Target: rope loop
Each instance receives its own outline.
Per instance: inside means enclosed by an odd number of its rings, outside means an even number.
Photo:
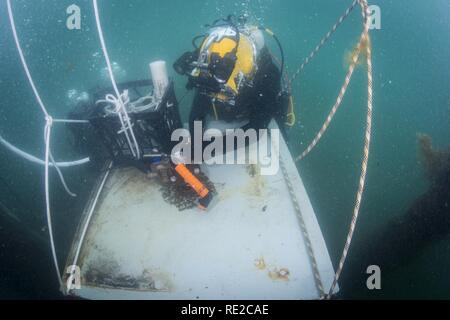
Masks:
[[[356,227],[361,205],[362,199],[364,193],[371,141],[372,127],[373,97],[373,80],[372,55],[369,30],[370,30],[370,11],[367,0],[359,0],[363,15],[364,21],[364,29],[362,39],[361,41],[367,41],[365,48],[366,48],[367,68],[367,91],[368,95],[367,100],[367,107],[366,126],[364,140],[363,157],[361,165],[361,170],[358,188],[352,217],[345,243],[333,281],[333,282],[326,298],[330,300],[344,267]],[[360,42],[358,46],[362,47],[362,42]]]
[[[53,124],[53,117],[49,115],[46,115],[45,118],[46,122],[46,126],[49,127],[51,127]]]
[[[137,159],[141,159],[141,152],[135,135],[133,130],[132,125],[125,106],[127,99],[129,103],[128,94],[126,92],[126,97],[119,93],[119,89],[116,81],[114,75],[104,37],[101,23],[97,0],[92,0],[97,30],[103,54],[107,67],[112,86],[116,95],[114,98],[108,95],[106,97],[115,102],[116,109],[119,109],[117,113],[121,122],[122,130],[125,134],[128,145],[131,152],[133,156]]]

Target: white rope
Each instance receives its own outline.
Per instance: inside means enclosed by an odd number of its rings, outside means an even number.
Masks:
[[[291,80],[290,81],[292,84],[296,79],[301,73],[306,65],[308,65],[320,50],[327,42],[336,31],[338,28],[349,15],[353,10],[358,3],[359,0],[354,0],[352,4],[339,19],[332,28],[319,43],[315,48],[296,71],[293,75]]]
[[[62,286],[62,279],[58,261],[57,258],[54,240],[53,234],[51,214],[50,207],[49,182],[49,168],[50,146],[50,138],[52,123],[52,118],[47,115],[46,122],[47,120],[44,131],[45,147],[45,188],[46,208],[48,227],[49,234],[52,253],[54,263],[57,273],[58,280],[61,288]]]
[[[159,104],[159,103],[154,95],[148,95],[141,97],[135,101],[131,102],[129,96],[129,91],[125,89],[122,95],[122,100],[124,101],[125,107],[128,113],[137,113],[148,110],[154,110]],[[119,110],[119,106],[117,104],[117,99],[112,95],[106,95],[105,99],[103,99],[96,101],[96,104],[104,103],[109,105],[104,108],[106,113],[113,114],[117,114]]]
[[[121,129],[116,133],[124,133],[131,151],[134,157],[138,156],[137,155],[131,146],[131,141],[128,132],[128,124],[130,124],[129,119],[127,122],[128,117],[128,113],[122,111],[127,107],[121,107],[127,105],[130,100],[128,94],[128,90],[126,90],[120,95],[120,99],[111,94],[107,94],[105,98],[96,102],[96,104],[105,103],[110,104],[108,105],[114,106],[112,110],[107,107],[106,110],[107,111],[118,115],[121,125]]]
[[[66,119],[53,119],[53,123],[75,123],[84,124],[88,124],[91,123],[87,120],[82,120]]]
[[[361,45],[365,36],[365,31],[363,30],[357,47],[352,57],[352,61],[348,69],[345,79],[335,103],[332,108],[327,118],[314,138],[302,154],[297,157],[294,161],[299,161],[306,157],[315,147],[321,139],[327,130],[337,111],[341,105],[346,93],[358,61],[361,50]],[[318,52],[342,23],[349,15],[360,0],[355,0],[352,4],[339,19],[339,20],[316,47],[298,70],[292,79],[293,82],[296,77]]]
[[[45,187],[46,211],[50,242],[54,265],[55,267],[60,287],[62,286],[62,280],[56,252],[53,234],[50,205],[49,184],[49,174],[50,160],[56,169],[60,179],[65,189],[71,196],[76,196],[69,189],[57,164],[54,160],[50,150],[50,142],[51,128],[53,124],[53,120],[44,105],[33,80],[21,47],[16,28],[10,0],[7,0],[7,7],[8,15],[13,35],[18,52],[24,69],[37,101],[46,119],[46,124],[44,129],[45,151],[44,168],[45,166],[45,177],[44,181]],[[10,148],[9,149],[26,158],[34,162],[40,162],[40,160],[16,148],[8,143],[2,143]],[[61,122],[68,122],[72,120],[58,120]]]
[[[122,126],[122,130],[126,137],[129,147],[134,157],[140,159],[140,150],[126,109],[124,101],[122,100],[123,96],[119,91],[112,69],[108,52],[106,47],[102,29],[98,7],[97,0],[93,0],[93,4],[97,28],[102,48],[112,85],[116,95],[113,99],[118,108],[118,115]],[[134,144],[132,144],[130,138],[130,134]]]
[[[75,272],[75,267],[77,266],[79,257],[84,240],[91,220],[94,211],[98,202],[100,196],[111,170],[113,163],[112,161],[108,166],[108,168],[104,176],[98,189],[91,207],[84,225],[81,234],[75,254],[72,265],[71,273]]]
[[[302,71],[304,67],[315,55],[354,8],[356,4],[359,4],[362,10],[362,15],[364,23],[363,31],[354,54],[342,87],[335,103],[323,125],[313,140],[301,155],[296,158],[297,162],[305,157],[313,150],[328,128],[335,114],[342,102],[352,77],[354,71],[362,50],[365,49],[367,54],[367,70],[368,88],[367,113],[365,137],[360,177],[353,214],[343,251],[330,289],[327,298],[330,299],[333,293],[342,272],[350,247],[359,214],[362,198],[364,191],[369,155],[372,123],[373,95],[372,57],[369,31],[370,27],[370,10],[367,0],[356,0],[334,26],[331,30],[297,71],[295,77]]]
[[[129,103],[129,108],[130,112],[137,113],[147,110],[154,110],[158,105],[159,107],[159,103],[158,101],[154,95],[148,95],[142,97],[135,101]]]
[[[350,65],[347,73],[345,77],[344,83],[340,91],[335,103],[326,119],[321,128],[308,146],[303,152],[303,153],[296,158],[295,161],[299,161],[305,158],[317,145],[327,130],[337,111],[342,104],[344,98],[351,80],[359,58],[361,51],[361,45],[364,40],[365,36],[364,31],[361,35],[360,41],[352,58],[352,61]]]
[[[371,137],[372,121],[373,99],[373,81],[372,58],[371,46],[369,30],[370,28],[370,11],[367,0],[359,0],[360,5],[362,10],[362,14],[365,22],[364,29],[365,38],[362,41],[366,41],[367,53],[367,67],[368,89],[367,112],[366,126],[364,147],[359,184],[352,218],[346,240],[345,244],[333,282],[328,294],[328,298],[330,298],[336,286],[342,272],[348,253],[356,226],[364,190],[369,156]]]
[[[38,158],[32,155],[27,153],[11,144],[11,143],[7,141],[0,135],[0,144],[1,144],[9,150],[19,156],[29,161],[43,166],[45,165],[45,161]],[[56,166],[60,167],[60,168],[77,166],[85,164],[89,162],[90,160],[89,158],[85,158],[76,161],[64,162],[56,162]],[[54,167],[54,163],[50,163],[50,167]]]
[[[51,152],[50,153],[50,160],[57,172],[61,182],[66,192],[67,193],[72,197],[76,197],[77,195],[70,190],[66,183],[63,175],[60,169],[57,165],[55,161]]]
[[[291,181],[289,177],[285,163],[283,157],[280,156],[279,162],[281,170],[285,179],[291,198],[293,206],[298,218],[300,228],[304,242],[306,251],[308,255],[317,291],[320,298],[321,299],[326,296],[324,289],[322,280],[315,255],[314,250],[308,230],[306,226],[300,206]]]

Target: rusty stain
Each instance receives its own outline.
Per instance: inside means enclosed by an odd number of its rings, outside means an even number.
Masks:
[[[220,192],[218,197],[220,201],[223,201],[230,198],[231,197],[236,193],[236,189],[224,189],[224,190]]]
[[[266,264],[264,258],[262,257],[260,258],[255,260],[255,266],[260,270],[264,270],[266,268]]]
[[[264,196],[267,192],[266,180],[265,180],[263,176],[261,176],[258,171],[250,180],[248,184],[245,187],[243,191],[249,196],[260,197]]]
[[[287,268],[283,268],[279,269],[276,268],[271,270],[268,273],[269,277],[273,280],[279,280],[288,281],[289,279],[290,272],[289,271]]]
[[[285,268],[281,268],[279,269],[275,267],[274,268],[270,268],[268,271],[268,275],[270,279],[275,280],[289,281],[290,272],[289,269]],[[259,257],[261,258],[255,259],[255,265],[258,270],[265,270],[268,268],[266,263],[264,257]]]
[[[130,275],[122,272],[119,264],[113,257],[112,253],[102,248],[98,248],[99,256],[93,261],[87,264],[83,277],[85,284],[98,287],[131,290],[142,291],[167,292],[172,290],[172,286],[170,281],[167,276],[160,272],[153,272],[146,269],[139,275]]]
[[[257,174],[259,170],[258,166],[254,164],[251,164],[246,167],[247,172],[251,177],[255,177]]]

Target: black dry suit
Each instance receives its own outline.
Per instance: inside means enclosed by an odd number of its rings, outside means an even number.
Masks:
[[[213,103],[213,99],[210,94],[210,87],[188,83],[188,88],[196,87],[196,90],[189,118],[189,127],[192,138],[194,135],[194,121],[201,121],[204,123],[208,114],[213,118],[217,116],[218,120],[223,120],[227,122],[236,121],[249,121],[241,129],[245,130],[252,129],[258,130],[267,128],[269,123],[274,118],[277,122],[283,134],[288,103],[288,93],[282,92],[281,85],[281,73],[279,68],[274,62],[272,57],[268,50],[265,46],[261,51],[257,61],[258,68],[251,86],[243,86],[235,99],[235,105],[231,105],[219,103]],[[208,143],[203,143],[204,148]],[[206,125],[202,125],[204,130]]]
[[[241,129],[245,130],[252,128],[256,130],[266,128],[272,118],[279,120],[286,114],[286,106],[282,106],[286,101],[281,93],[281,76],[279,68],[275,64],[267,48],[264,48],[257,62],[258,66],[258,70],[254,78],[252,87],[247,86],[243,88],[237,97],[235,106],[223,105],[216,105],[219,120],[231,121],[246,117],[250,122]],[[213,107],[211,98],[201,89],[197,89],[189,119],[190,129],[195,121],[204,121],[206,114],[213,114]]]

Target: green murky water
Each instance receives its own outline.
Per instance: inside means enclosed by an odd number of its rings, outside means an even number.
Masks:
[[[381,7],[381,30],[372,30],[374,78],[374,130],[366,193],[361,210],[360,224],[355,235],[354,246],[359,253],[368,242],[385,240],[374,236],[374,231],[389,224],[391,218],[403,215],[416,198],[427,190],[429,183],[418,160],[416,133],[423,132],[431,135],[436,146],[448,147],[450,135],[450,36],[450,4],[447,0],[411,1],[376,0],[370,2]],[[171,64],[182,52],[191,49],[191,38],[203,32],[203,25],[231,13],[248,13],[252,18],[274,30],[283,44],[288,70],[292,73],[349,5],[350,1],[276,0],[234,1],[136,0],[126,1],[99,1],[110,58],[117,63],[119,80],[147,78],[147,65],[151,60],[164,59]],[[71,108],[70,90],[85,91],[92,87],[106,83],[91,1],[81,0],[14,0],[13,4],[18,32],[34,79],[51,114],[62,119]],[[350,219],[359,176],[365,118],[366,82],[364,66],[359,66],[344,102],[328,132],[319,145],[299,166],[334,263],[338,262]],[[2,252],[0,258],[10,262],[0,273],[0,297],[21,297],[25,298],[57,296],[53,269],[45,243],[40,245],[30,231],[47,241],[42,168],[28,163],[0,148],[0,200],[21,222],[19,227],[1,215],[0,228]],[[348,55],[355,45],[361,30],[361,15],[355,11],[293,85],[298,123],[290,133],[291,150],[296,154],[301,152],[320,127],[334,102],[345,75]],[[16,51],[8,22],[5,1],[0,1],[0,135],[34,155],[43,155],[43,117],[27,82]],[[450,281],[447,272],[450,261],[450,238],[429,244],[412,259],[383,275],[383,289],[378,292],[369,291],[362,285],[345,296],[353,298],[450,298]],[[55,214],[55,229],[60,260],[64,260],[83,205],[82,201],[93,178],[88,169],[67,170],[67,178],[80,196],[77,200],[69,199],[57,183],[53,184],[52,200]],[[69,138],[63,127],[56,127],[53,136],[54,155],[63,159],[80,158],[67,142]],[[83,29],[72,32],[66,28],[66,8],[74,2],[81,7]],[[27,277],[26,283],[19,282],[17,270],[34,273],[30,266],[38,264],[42,274]],[[170,70],[176,85],[177,97],[185,95],[185,79]],[[184,118],[188,114],[192,97],[188,95],[180,107]],[[43,250],[40,256],[27,243],[28,239]],[[358,256],[350,256],[348,264],[359,265]]]

